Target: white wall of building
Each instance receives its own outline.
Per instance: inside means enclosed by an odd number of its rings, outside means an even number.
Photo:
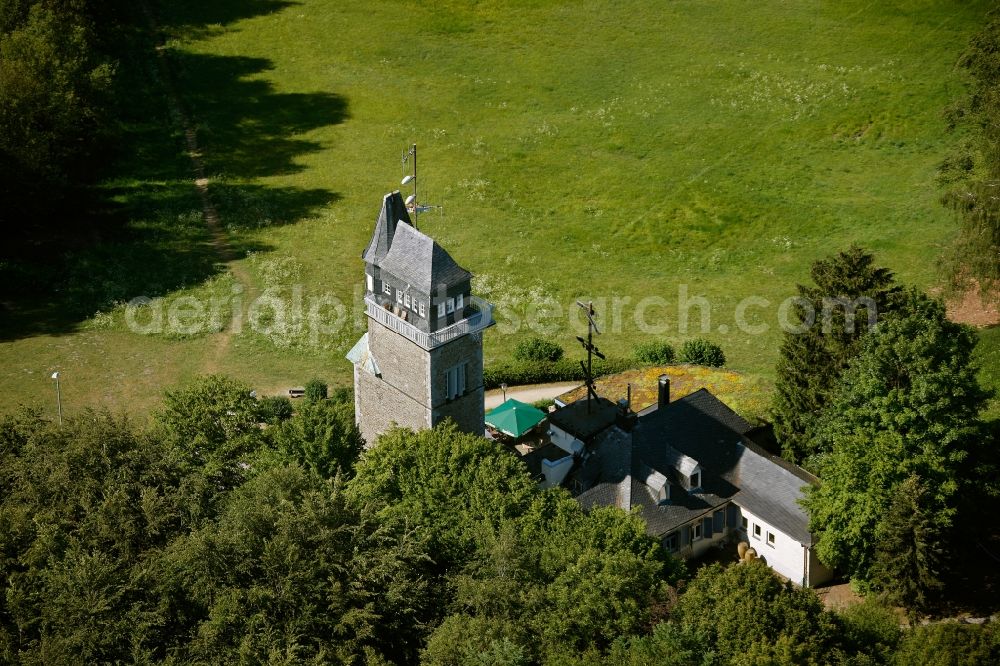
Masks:
[[[820,562],[815,553],[815,548],[810,548],[808,552],[808,586],[813,587],[827,582],[833,578],[833,571]]]
[[[742,516],[747,520],[746,540],[757,553],[758,558],[763,558],[770,567],[793,582],[799,585],[807,584],[809,549],[795,539],[782,532],[772,525],[741,507]],[[773,535],[773,541],[769,541],[768,534]],[[755,533],[755,525],[759,530],[759,534]]]
[[[573,456],[567,456],[556,461],[542,460],[541,470],[545,480],[539,484],[542,489],[557,487],[562,483],[573,466]]]
[[[580,453],[584,447],[584,443],[567,432],[550,423],[549,431],[551,442],[568,453],[573,454]]]

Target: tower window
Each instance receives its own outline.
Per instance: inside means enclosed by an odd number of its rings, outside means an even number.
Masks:
[[[444,318],[446,314],[445,310],[446,306],[444,302],[438,303],[437,314],[438,318]]]
[[[426,309],[425,304],[424,302],[420,302],[418,306],[418,311],[420,316],[422,317],[426,317]]]
[[[391,295],[392,293],[392,289],[391,285],[387,282],[383,280],[383,292],[387,295]]]
[[[454,313],[455,309],[455,298],[447,298],[447,313],[450,314]]]
[[[410,297],[407,293],[405,296],[404,294],[404,305],[408,308],[411,306]]]
[[[464,394],[466,389],[467,371],[468,363],[463,363],[447,370],[446,374],[447,392],[447,399],[451,400]]]
[[[403,302],[403,297],[404,295],[402,291],[397,289],[396,292],[396,299],[397,303],[402,304]]]
[[[459,294],[456,299],[456,307],[459,311],[460,310],[464,307],[464,296],[463,294]]]
[[[374,292],[374,277],[370,274],[366,274],[366,284],[368,292]]]

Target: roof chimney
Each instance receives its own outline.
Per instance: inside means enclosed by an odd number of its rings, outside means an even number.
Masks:
[[[658,377],[658,402],[657,400],[658,409],[667,406],[670,400],[670,381],[668,375],[663,374]]]

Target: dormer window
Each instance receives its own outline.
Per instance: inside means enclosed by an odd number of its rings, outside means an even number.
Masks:
[[[689,481],[691,490],[697,489],[701,487],[701,474],[700,470],[691,474]]]
[[[670,499],[670,487],[669,483],[665,483],[660,489],[657,496],[658,503],[663,504],[669,503]]]

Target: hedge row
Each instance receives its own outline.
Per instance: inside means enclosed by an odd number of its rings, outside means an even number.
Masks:
[[[585,378],[579,360],[563,358],[557,361],[506,361],[488,366],[484,370],[484,384],[486,389],[494,389],[505,383],[510,386],[568,381],[581,381]],[[609,358],[603,362],[595,358],[593,369],[595,376],[600,376],[622,372],[635,366],[635,360],[625,358]]]

